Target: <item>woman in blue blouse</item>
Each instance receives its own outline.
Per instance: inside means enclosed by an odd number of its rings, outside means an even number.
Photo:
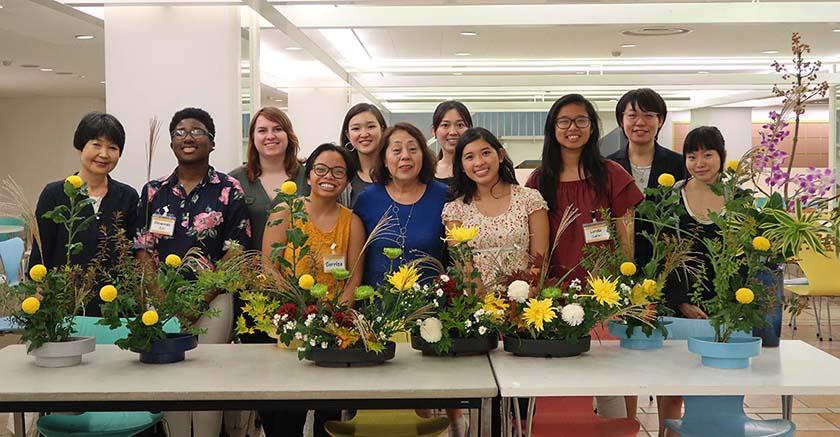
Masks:
[[[381,251],[386,247],[400,247],[403,253],[396,266],[427,255],[441,260],[444,247],[442,239],[444,232],[441,215],[446,200],[447,186],[434,180],[435,168],[435,159],[419,129],[409,123],[398,123],[385,131],[382,138],[378,161],[373,171],[374,184],[366,188],[359,196],[354,206],[354,212],[362,219],[368,236],[383,218],[388,216],[389,224],[376,237],[366,250],[363,284],[376,285],[381,284],[391,264]],[[435,274],[431,269],[421,270],[421,283]]]

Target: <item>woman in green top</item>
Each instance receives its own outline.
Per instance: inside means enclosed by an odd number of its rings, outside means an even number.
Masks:
[[[269,106],[262,108],[253,115],[249,131],[249,142],[246,164],[230,172],[230,176],[236,178],[241,184],[245,194],[245,198],[252,227],[252,241],[249,249],[260,250],[264,231],[271,207],[275,206],[274,198],[282,183],[290,179],[297,183],[299,195],[307,196],[310,189],[305,180],[303,168],[298,158],[299,145],[290,120],[286,114],[276,107]]]

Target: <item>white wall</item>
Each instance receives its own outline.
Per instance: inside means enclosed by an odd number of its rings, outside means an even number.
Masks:
[[[752,108],[704,108],[691,111],[691,128],[702,126],[716,126],[721,132],[726,141],[727,159],[739,159],[748,151],[752,148]]]
[[[338,142],[343,119],[350,106],[350,88],[291,88],[288,92],[288,114],[293,124],[295,132],[299,139],[300,151],[300,156],[305,157],[320,144],[328,142]]]
[[[79,170],[79,154],[73,147],[73,136],[80,119],[89,111],[104,111],[105,101],[97,98],[68,98],[28,97],[26,98],[0,99],[0,163],[0,177],[12,176],[23,188],[33,207],[43,187],[49,182],[62,179],[68,175]],[[129,166],[124,161],[119,166]],[[135,146],[127,144],[127,148]]]
[[[118,167],[114,175],[135,187],[146,182],[146,157],[145,148],[149,135],[149,120],[155,115],[162,124],[151,172],[153,178],[168,175],[178,165],[170,147],[168,126],[173,114],[184,107],[197,107],[207,110],[212,117],[216,128],[215,148],[209,162],[220,171],[226,172],[242,163],[241,131],[242,127],[239,95],[241,37],[239,9],[235,6],[132,6],[106,5],[105,10],[105,60],[107,109],[122,121],[127,131],[127,141],[133,145],[124,158],[133,165]]]

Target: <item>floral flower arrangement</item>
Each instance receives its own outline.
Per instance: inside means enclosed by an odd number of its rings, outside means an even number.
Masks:
[[[591,274],[583,282],[579,279],[566,280],[567,275],[557,279],[547,279],[548,260],[557,246],[559,237],[577,217],[578,213],[570,206],[564,213],[549,255],[527,270],[513,272],[507,275],[508,283],[505,297],[497,306],[504,309],[506,317],[501,329],[506,335],[511,337],[566,341],[576,343],[587,336],[593,327],[610,319],[620,317],[634,317],[641,320],[649,319],[645,312],[647,306],[630,304],[628,296],[622,296],[618,278],[609,275]]]
[[[96,222],[96,215],[85,218],[81,212],[94,202],[88,195],[87,188],[80,176],[72,175],[64,181],[63,190],[69,201],[68,205],[60,205],[44,214],[44,218],[64,226],[68,235],[66,250],[67,264],[49,270],[42,264],[32,265],[28,272],[29,280],[24,279],[17,285],[0,284],[0,294],[4,306],[10,310],[13,321],[23,328],[20,339],[28,344],[27,350],[32,351],[49,342],[66,342],[74,331],[74,317],[80,314],[89,300],[89,294],[95,283],[100,269],[98,259],[86,268],[70,264],[70,258],[84,249],[82,243],[75,241],[80,233]],[[23,195],[23,190],[10,178],[3,185],[3,206],[18,210],[26,219],[30,231],[29,242],[33,237],[41,247],[37,222]]]
[[[165,325],[176,317],[181,326],[181,331],[196,335],[202,334],[206,331],[192,324],[202,316],[218,316],[218,311],[210,309],[205,300],[206,294],[212,291],[224,291],[225,276],[233,274],[232,263],[221,262],[215,268],[204,258],[198,249],[192,249],[182,258],[174,254],[167,255],[163,262],[154,269],[131,257],[132,243],[120,233],[118,245],[121,260],[109,275],[110,283],[99,289],[99,296],[103,300],[102,319],[97,323],[115,329],[125,325],[128,331],[127,337],[114,342],[118,347],[138,352],[148,351],[155,342],[166,338]]]
[[[504,317],[504,311],[507,307],[504,301],[487,289],[480,289],[480,272],[473,268],[473,251],[469,244],[478,234],[479,229],[460,226],[454,226],[446,229],[446,241],[450,243],[448,249],[452,262],[450,267],[445,270],[441,264],[437,269],[442,273],[434,279],[433,287],[425,287],[429,292],[427,299],[434,306],[431,316],[417,323],[412,329],[412,335],[421,337],[423,341],[432,344],[436,353],[445,354],[449,352],[454,338],[475,338],[495,335]]]
[[[408,330],[415,321],[427,315],[431,305],[427,303],[425,296],[430,292],[430,285],[418,285],[419,273],[416,262],[387,273],[386,280],[380,287],[358,286],[354,292],[356,308],[341,299],[339,292],[330,293],[326,285],[318,283],[304,275],[301,282],[315,300],[308,300],[305,294],[287,294],[291,301],[281,305],[273,317],[273,323],[280,340],[287,343],[297,340],[301,343],[297,349],[299,358],[304,359],[315,349],[355,349],[359,348],[379,354],[385,351],[388,343],[394,335]],[[331,272],[341,287],[351,273],[345,270],[335,270]],[[392,250],[385,253],[397,253]]]

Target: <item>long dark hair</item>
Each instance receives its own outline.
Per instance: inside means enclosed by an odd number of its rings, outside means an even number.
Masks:
[[[463,202],[468,205],[472,200],[477,190],[477,184],[467,176],[463,169],[462,158],[466,146],[480,139],[485,141],[498,153],[504,150],[501,143],[494,134],[485,128],[478,127],[474,127],[467,130],[460,138],[455,150],[453,161],[453,172],[454,180],[450,187],[449,196],[449,200],[453,200],[458,198],[464,196]],[[513,164],[509,156],[505,154],[504,158],[500,161],[500,165],[498,170],[499,176],[499,181],[503,181],[513,185],[518,185]]]
[[[542,163],[540,167],[540,192],[550,210],[557,207],[556,196],[559,177],[564,168],[560,144],[557,140],[555,132],[557,116],[562,107],[571,104],[579,104],[584,106],[590,120],[590,138],[583,147],[578,173],[595,192],[597,199],[606,199],[608,195],[608,179],[604,159],[599,150],[600,126],[600,120],[594,107],[586,98],[579,94],[567,94],[556,101],[552,106],[546,119],[544,130],[544,141],[542,153]]]
[[[361,113],[369,112],[373,114],[380,126],[383,132],[387,129],[387,124],[381,111],[374,105],[367,103],[358,103],[349,109],[345,116],[341,127],[340,138],[340,145],[350,150],[349,146],[350,142],[348,134],[349,124],[352,118]],[[351,153],[354,159],[358,160],[358,152],[351,149]]]

